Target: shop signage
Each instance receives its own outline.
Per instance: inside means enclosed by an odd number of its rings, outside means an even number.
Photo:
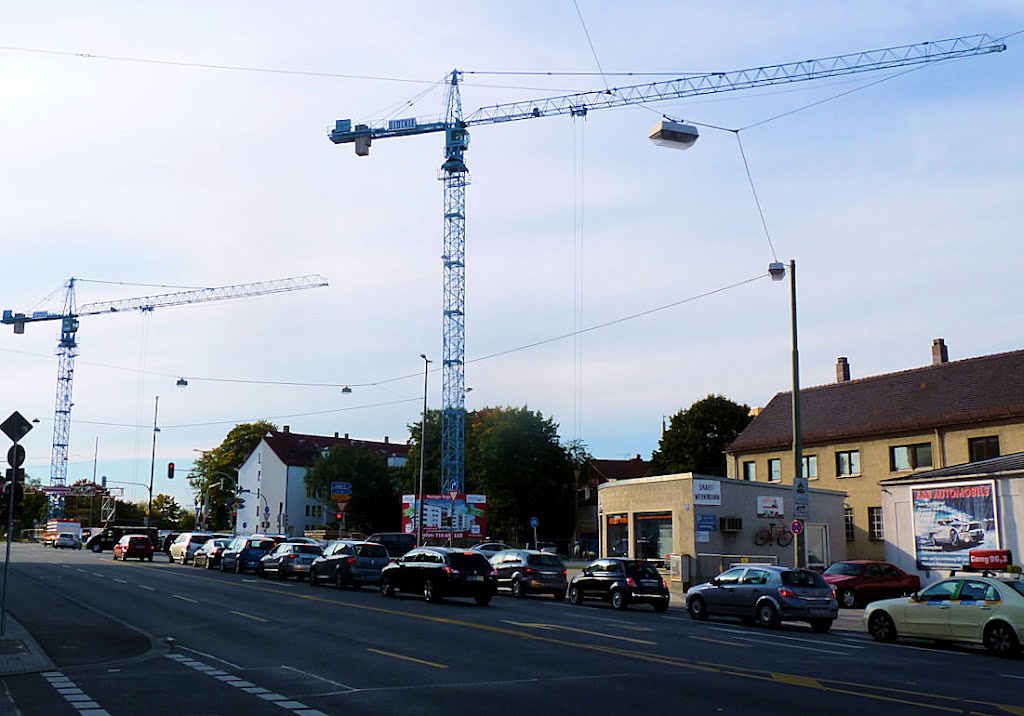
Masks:
[[[971,550],[969,553],[969,565],[971,569],[987,570],[1004,570],[1008,567],[1012,560],[1012,555],[1010,550]]]
[[[693,479],[694,503],[698,505],[721,505],[721,485],[719,481],[715,480],[709,480]]]
[[[711,514],[696,514],[696,524],[695,529],[699,531],[706,531],[708,532],[717,530],[717,515]]]
[[[782,517],[784,514],[784,501],[782,497],[776,496],[757,496],[757,517]]]

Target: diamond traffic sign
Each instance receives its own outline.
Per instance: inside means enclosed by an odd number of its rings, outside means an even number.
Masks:
[[[32,424],[27,420],[16,410],[5,420],[0,425],[0,430],[10,438],[13,442],[17,442],[29,432],[32,428]]]

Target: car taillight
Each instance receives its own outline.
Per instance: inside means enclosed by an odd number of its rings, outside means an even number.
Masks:
[[[286,555],[285,556],[286,559],[294,559],[298,558],[298,554],[291,553]]]
[[[497,570],[492,568],[489,576],[496,578],[498,575],[498,574]]]
[[[636,585],[635,580],[631,577],[627,577],[626,582],[629,587],[635,587]]]
[[[780,595],[784,598],[793,599],[797,599],[798,597],[794,590],[787,587],[782,587],[778,590]]]
[[[662,580],[662,585],[664,589],[668,589],[669,588],[667,582],[663,577]]]
[[[449,576],[458,572],[454,571],[451,567],[446,565],[444,568],[444,572]]]
[[[527,575],[531,575],[536,573],[536,570],[528,567],[523,572]]]
[[[567,575],[567,570],[563,569],[560,574],[564,577],[568,576]]]
[[[350,556],[347,560],[349,564],[355,564],[356,562],[356,557],[354,556]]]

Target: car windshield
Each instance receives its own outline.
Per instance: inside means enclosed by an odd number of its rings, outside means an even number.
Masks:
[[[450,558],[451,568],[463,571],[473,570],[478,571],[490,572],[491,568],[491,564],[483,555],[473,552],[467,553],[453,553]]]
[[[551,567],[562,568],[563,566],[561,560],[556,555],[548,554],[539,554],[537,555],[529,555],[528,562],[531,565],[546,567]]]
[[[862,566],[858,564],[843,562],[839,562],[830,566],[825,572],[825,574],[852,576],[859,576],[861,573]]]
[[[822,577],[818,573],[807,570],[800,570],[796,571],[785,571],[781,573],[781,580],[783,584],[788,586],[809,587],[828,587],[828,585]]]
[[[1024,581],[1018,580],[1008,580],[1003,582],[1009,586],[1018,593],[1024,596]]]
[[[653,566],[646,562],[629,562],[626,566],[626,571],[627,575],[634,578],[649,579],[660,579],[660,575]]]
[[[322,554],[322,550],[318,545],[304,544],[299,544],[294,546],[294,552],[301,554],[307,554],[318,555]]]

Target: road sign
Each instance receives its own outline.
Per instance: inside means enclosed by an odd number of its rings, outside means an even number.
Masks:
[[[0,430],[10,438],[13,442],[17,442],[29,432],[33,428],[32,424],[27,420],[16,410],[5,420],[0,425]]]
[[[40,489],[44,492],[50,494],[68,495],[71,491],[70,487],[63,485],[50,485],[48,486],[42,486]]]
[[[350,502],[352,498],[352,494],[341,494],[339,495],[334,495],[333,498],[336,502],[346,502],[344,503]]]
[[[805,520],[809,518],[809,508],[808,504],[804,503],[805,504],[794,504],[794,517],[798,519]]]
[[[265,520],[269,520],[270,515],[271,511],[269,506],[265,506],[263,511],[264,517]]]
[[[792,521],[790,528],[791,532],[795,535],[799,535],[803,533],[804,529],[804,524],[801,520],[797,519]]]
[[[338,501],[336,504],[338,513],[344,514],[347,507],[348,501]]]
[[[14,468],[20,468],[24,463],[26,455],[24,446],[20,444],[14,444],[8,451],[7,456],[8,464]]]
[[[454,502],[457,498],[459,493],[457,489],[451,489],[449,492],[450,499]]]
[[[531,528],[536,529],[539,525],[539,519],[536,517],[531,517],[530,520],[530,524]]]

